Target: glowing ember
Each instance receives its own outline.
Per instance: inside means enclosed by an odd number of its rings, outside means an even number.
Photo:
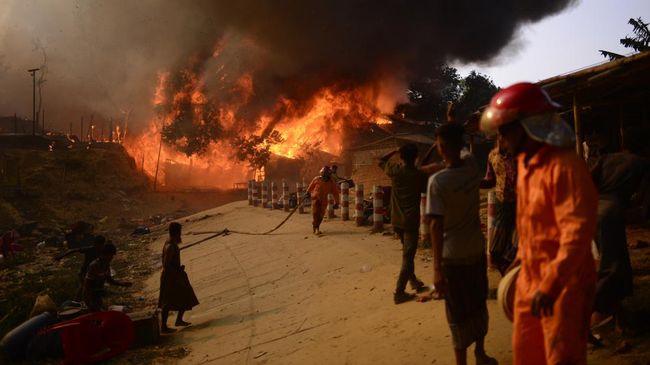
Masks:
[[[392,124],[392,121],[389,119],[385,117],[381,116],[377,117],[376,116],[375,123],[378,125],[388,125]]]

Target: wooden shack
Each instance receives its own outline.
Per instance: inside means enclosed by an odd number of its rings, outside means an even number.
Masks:
[[[553,100],[563,105],[561,112],[564,119],[573,125],[576,135],[576,150],[580,155],[592,160],[601,154],[620,150],[622,133],[625,128],[633,126],[638,127],[646,137],[650,136],[650,110],[650,52],[645,52],[620,59],[549,78],[538,82],[549,94]],[[646,157],[649,152],[646,147]]]

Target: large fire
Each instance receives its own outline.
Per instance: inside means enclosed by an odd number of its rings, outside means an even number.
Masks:
[[[263,135],[273,130],[280,133],[283,142],[270,146],[273,154],[290,158],[303,158],[306,151],[321,150],[337,157],[342,153],[346,127],[359,127],[367,123],[388,124],[389,120],[383,117],[377,105],[378,92],[376,87],[359,87],[348,89],[332,86],[323,88],[306,101],[298,102],[285,97],[278,97],[276,105],[252,123],[240,123],[238,117],[254,95],[254,80],[249,72],[239,76],[229,93],[229,104],[219,103],[216,109],[209,105],[210,97],[206,90],[206,76],[183,69],[180,79],[184,82],[180,85],[172,83],[169,72],[160,72],[152,100],[154,114],[145,131],[124,141],[125,148],[147,174],[156,179],[159,186],[171,183],[166,166],[175,165],[184,169],[181,178],[184,186],[231,188],[233,184],[243,182],[255,176],[255,170],[244,161],[237,160],[235,150],[231,144],[232,136]],[[202,153],[189,156],[163,141],[161,131],[174,120],[188,114],[189,109],[193,126],[202,127],[216,125],[224,137],[211,142]],[[175,147],[186,147],[189,142],[185,137],[175,141]]]

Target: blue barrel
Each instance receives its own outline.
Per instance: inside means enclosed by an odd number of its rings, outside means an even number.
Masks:
[[[37,334],[39,330],[53,324],[57,323],[58,319],[53,315],[47,312],[45,312],[26,321],[6,334],[0,342],[0,347],[9,359],[19,359],[24,357],[27,351],[28,346],[32,340]]]

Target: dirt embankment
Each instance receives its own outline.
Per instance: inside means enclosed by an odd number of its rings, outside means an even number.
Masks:
[[[57,263],[52,258],[67,249],[64,239],[65,234],[76,221],[84,221],[94,225],[94,233],[104,235],[119,247],[113,266],[117,279],[135,282],[131,289],[109,288],[107,303],[127,305],[136,309],[149,305],[139,293],[142,281],[149,276],[159,257],[153,257],[148,250],[151,235],[131,235],[136,227],[145,226],[155,233],[162,233],[168,221],[233,201],[245,199],[245,192],[229,191],[194,192],[151,192],[151,180],[137,169],[134,161],[118,144],[109,148],[50,152],[29,150],[5,150],[0,153],[3,169],[0,181],[0,232],[18,228],[23,232],[18,243],[24,248],[12,259],[0,259],[0,336],[27,319],[38,292],[47,291],[57,304],[75,297],[79,284],[78,272],[82,259],[81,255],[72,255]]]

